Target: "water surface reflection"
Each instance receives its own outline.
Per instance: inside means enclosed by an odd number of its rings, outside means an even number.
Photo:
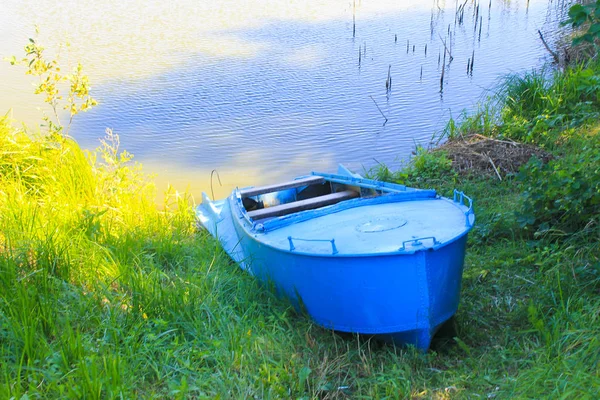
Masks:
[[[408,1],[348,1],[197,1],[125,2],[61,1],[57,7],[54,2],[9,0],[0,5],[3,41],[0,45],[1,56],[17,53],[32,31],[31,22],[38,22],[45,43],[70,40],[69,59],[81,59],[90,73],[100,107],[78,118],[72,131],[83,146],[93,148],[108,126],[121,135],[122,145],[165,180],[176,182],[181,190],[190,182],[193,194],[206,189],[211,169],[219,170],[224,187],[253,184],[290,177],[314,169],[333,169],[339,161],[355,169],[372,166],[378,161],[397,167],[419,143],[427,143],[444,125],[450,115],[456,115],[464,108],[472,108],[501,75],[540,66],[547,56],[536,34],[542,28],[548,38],[557,30],[557,21],[567,4],[537,0],[495,1],[478,3],[467,2],[463,24],[456,22],[457,1]],[[27,86],[21,72],[2,65],[0,108],[15,107],[15,117],[27,120],[32,98],[21,94]],[[440,92],[440,78],[443,67],[443,39],[450,46],[453,60],[445,65],[445,82]],[[474,55],[473,74],[467,74],[467,63]],[[389,69],[392,80],[391,91],[384,87]],[[388,119],[386,124],[374,101]]]

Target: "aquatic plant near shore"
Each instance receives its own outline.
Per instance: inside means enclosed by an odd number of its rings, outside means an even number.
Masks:
[[[522,74],[509,75],[493,90],[494,94],[478,105],[476,112],[463,111],[457,118],[450,118],[443,131],[435,137],[434,143],[439,143],[444,140],[468,136],[474,133],[490,136],[499,136],[523,142],[552,147],[555,132],[582,126],[600,117],[600,64],[593,64],[586,65],[576,65],[561,71],[533,71]]]
[[[501,117],[505,127],[502,131],[503,135],[518,140],[538,143],[543,146],[551,145],[553,138],[552,132],[558,131],[583,125],[588,122],[597,119],[600,115],[600,66],[592,64],[587,66],[581,65],[568,68],[563,72],[555,71],[551,73],[541,72],[533,72],[523,75],[511,76],[501,88],[500,93],[500,98],[504,106],[502,110]]]

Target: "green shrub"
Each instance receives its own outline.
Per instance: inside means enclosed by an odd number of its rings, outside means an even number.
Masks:
[[[586,4],[575,4],[571,6],[568,13],[569,17],[563,24],[571,24],[574,28],[586,27],[586,31],[577,36],[573,40],[573,45],[577,45],[584,42],[591,43],[595,43],[600,37],[600,0]]]
[[[598,223],[600,215],[600,140],[596,136],[589,138],[588,142],[577,151],[570,152],[565,156],[551,161],[545,165],[537,159],[532,159],[521,171],[519,178],[524,184],[525,190],[522,196],[522,206],[518,216],[523,226],[529,225],[543,231],[552,228],[573,232]]]

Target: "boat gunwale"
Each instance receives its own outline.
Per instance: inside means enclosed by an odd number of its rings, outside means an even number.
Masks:
[[[356,186],[362,189],[369,189],[389,193],[386,195],[375,196],[366,198],[362,197],[314,209],[301,211],[290,214],[272,218],[265,221],[254,221],[249,215],[242,202],[242,192],[248,188],[234,188],[232,195],[236,200],[232,205],[239,211],[241,215],[251,227],[251,231],[258,232],[266,232],[275,230],[289,225],[295,223],[302,222],[328,214],[343,211],[347,209],[363,206],[364,205],[389,203],[394,202],[415,200],[418,198],[433,198],[437,196],[437,192],[432,189],[417,189],[398,184],[373,180],[366,178],[334,174],[313,172],[309,175],[302,176],[295,178],[298,180],[313,176],[320,176],[324,178],[326,182],[345,184],[352,186]],[[394,194],[402,195],[402,197],[395,197]],[[380,199],[371,202],[372,199]]]
[[[472,222],[464,227],[463,231],[452,238],[429,247],[424,247],[411,249],[401,248],[395,251],[368,253],[320,253],[308,252],[296,249],[292,250],[279,247],[259,239],[259,235],[264,235],[269,233],[255,230],[251,221],[247,218],[240,217],[235,218],[233,205],[234,207],[239,200],[233,194],[229,197],[231,217],[235,225],[239,226],[244,232],[246,237],[257,244],[279,252],[309,257],[340,258],[358,258],[375,257],[398,256],[411,256],[418,252],[433,251],[446,247],[461,239],[463,236],[467,235],[474,225],[475,217],[471,207],[466,211],[470,214],[466,214],[467,218],[473,216]],[[465,205],[442,196],[438,196],[429,200],[442,200],[450,203],[460,209],[467,208]],[[239,207],[235,207],[238,212],[242,212]]]

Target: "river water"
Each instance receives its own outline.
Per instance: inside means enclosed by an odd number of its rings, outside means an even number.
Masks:
[[[409,0],[354,1],[246,0],[99,1],[2,0],[0,7],[0,58],[20,54],[28,38],[39,28],[39,39],[52,51],[60,43],[69,43],[60,52],[61,61],[67,64],[80,60],[91,79],[93,95],[101,105],[76,117],[71,133],[85,148],[96,148],[107,126],[120,135],[122,147],[135,155],[148,171],[156,172],[159,192],[169,183],[178,189],[191,191],[198,200],[200,191],[210,192],[210,171],[218,170],[222,185],[213,182],[216,197],[226,195],[232,187],[271,182],[315,170],[334,171],[338,162],[360,172],[382,162],[395,169],[408,159],[416,144],[427,145],[452,116],[458,116],[463,109],[475,109],[503,75],[539,67],[549,60],[538,34],[538,28],[552,44],[569,5],[567,1],[529,0],[466,0],[462,21],[456,14],[463,1]],[[32,126],[39,120],[42,99],[32,95],[31,80],[21,69],[4,62],[0,66],[0,113],[12,109],[13,117]],[[467,62],[474,57],[471,74],[467,72]],[[449,50],[444,64],[444,40]],[[391,87],[385,88],[389,70]],[[444,85],[439,82],[445,65]]]

